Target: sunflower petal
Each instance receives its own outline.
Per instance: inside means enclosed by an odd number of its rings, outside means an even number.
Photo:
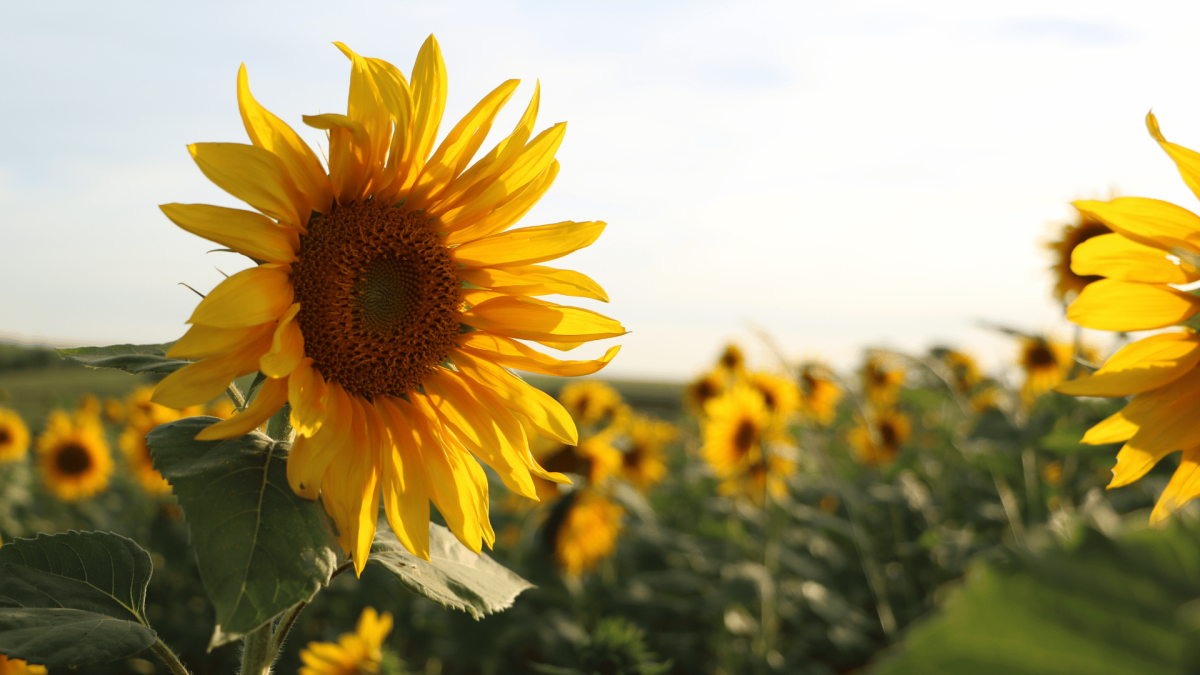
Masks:
[[[260,360],[260,370],[266,375],[272,378],[282,378],[292,374],[304,357],[304,339],[299,325],[295,318],[300,309],[300,303],[293,303],[280,319],[273,337],[272,347]]]
[[[420,162],[422,167],[432,151],[446,103],[447,89],[447,73],[439,46],[434,36],[430,35],[419,51],[412,73],[412,91],[414,100],[415,112],[413,121],[414,159]]]
[[[1200,311],[1200,298],[1160,285],[1143,284],[1112,279],[1101,279],[1086,286],[1079,296],[1068,308],[1067,319],[1084,327],[1102,330],[1128,331],[1147,330],[1167,327],[1187,320]]]
[[[1200,372],[1192,371],[1169,385],[1153,392],[1152,396],[1161,403],[1142,414],[1135,416],[1129,411],[1128,419],[1139,426],[1138,432],[1132,436],[1118,454],[1118,464],[1113,469],[1114,476],[1109,488],[1126,485],[1140,478],[1169,453],[1191,447],[1200,446],[1200,420],[1193,412],[1200,403]]]
[[[1055,387],[1055,391],[1073,396],[1098,396],[1115,397],[1139,393],[1165,386],[1194,368],[1200,360],[1200,338],[1192,333],[1165,333],[1151,336],[1125,346],[1107,360],[1104,366],[1089,377],[1062,383]]]
[[[1154,114],[1148,112],[1146,120],[1149,131],[1176,164],[1179,171],[1185,182],[1195,195],[1200,196],[1200,153],[1167,141],[1161,132]]]
[[[476,331],[460,335],[459,342],[460,348],[470,351],[482,358],[490,360],[503,366],[537,374],[571,377],[589,375],[598,371],[608,364],[619,351],[620,346],[611,347],[600,359],[589,361],[564,361],[545,355],[514,340],[480,331]]]
[[[180,409],[205,403],[221,395],[235,378],[254,372],[257,368],[259,357],[269,349],[272,333],[268,330],[263,330],[235,351],[201,360],[173,372],[156,385],[151,401],[167,407]]]
[[[373,408],[367,408],[356,396],[350,395],[347,399],[352,410],[351,439],[351,451],[340,453],[336,461],[330,463],[326,469],[321,491],[322,500],[338,527],[340,544],[344,552],[352,557],[356,573],[359,577],[365,566],[371,542],[375,535],[380,497],[380,450],[382,443],[379,435],[378,420]]]
[[[320,493],[328,467],[334,459],[348,454],[347,448],[353,439],[351,431],[355,422],[349,397],[337,383],[328,383],[326,419],[320,429],[309,439],[299,435],[288,456],[287,473],[290,486],[298,494],[308,499],[316,499]]]
[[[588,298],[608,302],[609,298],[601,286],[587,276],[572,270],[566,270],[536,265],[502,268],[461,268],[458,272],[460,278],[472,284],[508,295],[527,295],[532,296],[554,294]]]
[[[259,325],[237,328],[219,328],[201,325],[193,325],[167,352],[167,358],[203,358],[221,355],[234,351],[257,337],[259,333],[270,330],[274,323],[264,323]]]
[[[363,123],[344,115],[330,113],[313,116],[302,116],[303,121],[309,126],[328,131],[330,147],[330,178],[334,195],[338,203],[345,204],[357,201],[364,197],[370,180],[371,148],[371,137]]]
[[[1126,197],[1107,202],[1091,201],[1081,201],[1073,203],[1082,214],[1099,219],[1117,233],[1139,243],[1167,251],[1181,247],[1200,249],[1200,217],[1183,208],[1162,200]]]
[[[299,436],[311,437],[318,432],[324,423],[328,413],[329,403],[328,387],[320,373],[312,365],[314,361],[311,357],[305,357],[290,375],[288,381],[288,399],[291,406],[290,423]]]
[[[392,129],[392,119],[387,106],[384,102],[374,78],[373,69],[368,61],[354,52],[341,42],[333,43],[351,60],[352,69],[348,103],[348,117],[362,125],[370,139],[367,160],[368,186],[362,191],[368,195],[371,191],[371,185],[377,186],[379,178],[378,173],[383,164],[390,142],[390,136]]]
[[[388,522],[399,540],[412,554],[429,561],[429,495],[425,480],[425,472],[422,466],[422,437],[414,431],[406,417],[389,397],[377,397],[375,404],[390,433],[390,447],[385,447],[382,495]]]
[[[468,211],[468,209],[456,209],[445,214],[438,219],[438,228],[449,232],[446,238],[447,245],[456,245],[472,241],[506,230],[526,215],[552,185],[559,172],[560,166],[556,159],[546,169],[533,180],[519,188],[489,211]]]
[[[460,264],[477,267],[512,267],[553,260],[590,245],[601,235],[606,224],[602,222],[585,222],[579,223],[569,221],[560,223],[522,228],[493,235],[464,244],[450,251],[453,257]]]
[[[305,230],[311,210],[309,199],[296,188],[284,165],[276,155],[257,146],[231,143],[196,143],[187,147],[203,173],[216,185],[265,214],[281,222]]]
[[[288,232],[269,218],[254,212],[202,204],[173,204],[159,205],[163,213],[179,227],[193,234],[225,246],[253,259],[273,263],[291,263],[297,260]]]
[[[285,265],[265,264],[241,271],[224,280],[200,302],[187,322],[220,328],[241,328],[275,321],[292,305],[294,292],[290,274],[290,267]]]
[[[464,375],[489,388],[510,410],[524,415],[539,433],[567,445],[578,445],[578,432],[574,421],[558,401],[495,364],[459,349],[452,357],[454,363]]]
[[[476,483],[462,458],[461,453],[453,436],[441,433],[440,422],[422,397],[414,397],[413,404],[401,405],[402,411],[406,406],[413,411],[408,417],[422,437],[422,452],[423,466],[426,471],[426,482],[431,498],[446,521],[448,527],[465,546],[477,554],[481,552],[484,532],[478,517],[479,513],[480,485]]]
[[[491,299],[472,307],[460,316],[461,322],[472,327],[512,338],[555,341],[564,339],[583,342],[620,336],[626,333],[623,327],[615,320],[585,309],[532,301],[525,298],[505,296]]]
[[[1140,244],[1119,234],[1114,233],[1096,236],[1078,245],[1072,253],[1071,270],[1076,274],[1082,276],[1096,275],[1124,281],[1163,284],[1187,284],[1200,277],[1195,274],[1188,274],[1181,265],[1171,261],[1162,249]]]
[[[1157,524],[1195,498],[1200,495],[1200,448],[1193,448],[1183,451],[1181,461],[1168,484],[1162,493],[1149,519],[1151,525]]]
[[[297,189],[306,195],[312,204],[312,209],[322,213],[328,213],[332,202],[332,193],[329,180],[319,160],[310,147],[284,122],[261,106],[254,98],[249,89],[247,72],[244,63],[238,72],[238,101],[242,119],[247,132],[253,144],[276,155],[292,178]]]
[[[195,440],[215,440],[239,437],[249,433],[264,423],[287,403],[288,391],[287,381],[282,379],[267,378],[260,387],[258,393],[245,410],[227,419],[209,426],[199,432]]]

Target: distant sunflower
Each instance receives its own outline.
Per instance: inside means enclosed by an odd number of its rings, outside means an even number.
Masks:
[[[337,643],[321,642],[310,642],[300,655],[302,665],[299,671],[300,675],[371,675],[379,673],[383,656],[382,646],[386,636],[392,631],[393,619],[390,613],[378,614],[372,607],[366,607],[361,615],[355,632],[341,635]]]
[[[37,439],[38,463],[46,489],[60,499],[67,502],[74,502],[91,496],[107,488],[113,468],[113,462],[103,429],[97,420],[84,416],[72,417],[58,409],[49,416],[46,428]]]
[[[45,666],[32,664],[20,659],[11,659],[0,653],[0,675],[46,675],[48,671]]]
[[[703,445],[700,452],[719,478],[724,478],[737,474],[761,459],[763,444],[778,437],[777,423],[758,393],[746,384],[736,386],[719,398],[710,401],[706,407],[706,418],[703,428]]]
[[[135,389],[127,396],[125,404],[126,420],[130,426],[147,427],[151,429],[158,425],[184,418],[205,414],[204,406],[200,405],[187,406],[175,409],[151,401],[155,390],[153,386],[143,386]]]
[[[799,387],[801,396],[800,409],[804,415],[822,425],[828,425],[833,422],[838,404],[845,392],[837,385],[831,372],[827,367],[819,363],[811,362],[800,366]]]
[[[702,416],[706,405],[711,400],[721,395],[725,388],[724,379],[719,372],[714,371],[706,374],[686,387],[684,394],[685,405],[697,415]]]
[[[1072,254],[1079,245],[1093,238],[1113,232],[1104,222],[1088,213],[1077,210],[1077,220],[1063,225],[1059,239],[1048,243],[1046,247],[1051,253],[1054,259],[1051,268],[1055,283],[1053,294],[1060,302],[1069,303],[1090,283],[1098,280],[1102,277],[1094,274],[1082,275],[1072,271]]]
[[[906,373],[903,367],[886,362],[876,357],[870,357],[864,365],[862,371],[863,392],[868,401],[875,405],[885,406],[895,402],[906,377]]]
[[[99,400],[94,394],[86,393],[81,396],[76,408],[75,414],[99,419],[102,411],[101,405]]]
[[[734,343],[727,344],[718,358],[717,365],[717,371],[728,377],[734,378],[739,377],[744,373],[745,367],[745,356],[741,349]]]
[[[949,370],[952,376],[951,384],[958,393],[965,394],[971,391],[974,387],[982,382],[982,375],[974,359],[965,353],[945,347],[938,347],[931,350],[934,357],[941,360]]]
[[[969,400],[969,405],[972,410],[977,413],[983,413],[1000,407],[1000,390],[996,387],[990,384],[984,386],[977,392],[973,394]]]
[[[596,380],[584,380],[566,384],[559,395],[559,401],[580,427],[594,427],[602,423],[613,424],[625,417],[624,404],[618,391],[606,383]]]
[[[534,457],[547,471],[576,474],[585,476],[591,485],[600,485],[609,477],[617,473],[622,465],[622,453],[612,445],[617,430],[609,429],[604,432],[581,439],[576,446],[556,443],[535,443],[532,452]]]
[[[361,573],[374,537],[380,500],[393,531],[410,552],[428,559],[429,501],[434,503],[460,541],[474,552],[496,539],[488,518],[488,479],[476,460],[492,466],[509,489],[536,500],[532,476],[566,482],[533,462],[522,422],[565,444],[577,442],[575,423],[559,404],[506,369],[572,377],[594,373],[616,356],[616,346],[596,361],[559,361],[529,347],[523,340],[562,350],[626,333],[620,323],[594,312],[537,299],[549,293],[608,300],[601,286],[580,273],[539,265],[594,243],[606,225],[601,222],[565,222],[509,230],[541,198],[559,172],[554,155],[565,133],[564,123],[532,136],[539,105],[538,91],[512,133],[479,161],[469,164],[519,82],[511,79],[489,93],[434,147],[447,95],[447,75],[438,45],[431,35],[419,52],[410,82],[395,66],[336,45],[352,63],[348,113],[304,116],[305,124],[328,132],[328,170],[294,131],[252,98],[244,66],[238,76],[238,105],[252,144],[200,143],[188,147],[205,176],[259,212],[204,205],[165,204],[162,211],[182,228],[262,262],[223,281],[201,301],[189,320],[193,327],[171,349],[169,357],[202,359],[167,376],[155,390],[154,401],[177,408],[217,398],[233,378],[259,370],[268,377],[246,411],[202,430],[198,439],[232,438],[248,433],[288,403],[296,437],[286,464],[292,489],[305,498],[320,499],[339,527],[341,546]]]
[[[885,466],[894,462],[900,448],[908,439],[911,433],[911,424],[907,416],[897,411],[886,411],[878,415],[871,426],[860,420],[859,425],[849,431],[848,440],[861,463],[870,466]],[[873,430],[877,437],[873,437]]]
[[[787,494],[787,479],[796,472],[796,463],[787,457],[772,453],[764,464],[761,459],[749,465],[742,471],[723,480],[718,486],[718,494],[744,499],[758,506],[763,504],[765,493],[779,499]]]
[[[628,428],[629,448],[622,457],[622,475],[638,489],[645,491],[662,480],[667,471],[665,460],[664,447],[678,436],[678,431],[672,424],[658,420],[639,416],[634,418]]]
[[[800,392],[796,384],[789,379],[764,372],[752,372],[747,377],[747,381],[762,397],[765,405],[770,413],[775,416],[782,422],[789,421],[800,407]]]
[[[547,519],[545,534],[556,564],[570,577],[577,577],[596,568],[599,563],[614,552],[622,528],[623,508],[592,490],[582,489],[574,491],[559,503],[554,513]]]
[[[1073,365],[1073,349],[1071,345],[1042,337],[1027,337],[1022,339],[1020,357],[1020,365],[1025,374],[1025,378],[1021,391],[1022,398],[1027,404],[1055,386],[1066,377]]]
[[[30,440],[30,436],[28,428],[18,413],[9,409],[0,407],[0,463],[8,463],[22,460],[26,456]]]
[[[119,423],[123,421],[125,417],[125,409],[123,404],[117,399],[113,397],[107,397],[104,402],[103,409],[103,416],[108,422]]]
[[[122,432],[118,438],[118,444],[124,456],[126,466],[137,481],[146,492],[152,495],[161,495],[171,492],[171,486],[153,466],[152,458],[146,442],[146,436],[155,426],[128,425]]]

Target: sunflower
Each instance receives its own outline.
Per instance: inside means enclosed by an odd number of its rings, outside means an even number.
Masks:
[[[361,615],[355,632],[341,635],[337,643],[321,642],[310,642],[300,655],[303,664],[299,671],[300,675],[362,675],[379,673],[383,655],[382,647],[385,638],[392,631],[393,619],[389,613],[378,614],[372,607],[366,607]]]
[[[121,423],[125,418],[125,409],[123,404],[117,399],[113,397],[107,397],[104,402],[103,407],[103,415],[106,420],[113,423]]]
[[[532,455],[537,462],[548,471],[560,473],[569,473],[585,476],[591,485],[601,485],[608,477],[617,473],[622,466],[622,453],[612,445],[617,431],[610,428],[599,434],[583,438],[575,445],[538,441],[533,444]]]
[[[936,347],[930,351],[934,357],[942,361],[949,370],[952,376],[950,383],[958,393],[965,394],[971,391],[974,387],[982,382],[982,376],[974,359],[967,354],[945,347]]]
[[[0,653],[0,675],[46,675],[48,671],[46,667],[41,665],[30,664],[23,660],[15,658],[11,659]]]
[[[1025,374],[1025,378],[1021,391],[1022,400],[1029,403],[1052,388],[1066,377],[1073,365],[1073,349],[1071,345],[1042,337],[1029,336],[1022,339],[1019,363]]]
[[[755,462],[761,461],[763,444],[780,437],[776,420],[757,391],[744,384],[734,387],[721,397],[710,401],[706,407],[706,419],[703,429],[703,445],[700,452],[719,478],[726,478],[738,474]]]
[[[582,573],[594,570],[599,563],[613,553],[621,530],[624,511],[620,506],[591,490],[584,489],[573,492],[560,502],[555,512],[547,519],[545,533],[556,563],[569,577],[579,577]]]
[[[29,431],[19,414],[12,410],[0,406],[0,463],[8,463],[22,460],[27,454],[30,438]]]
[[[729,343],[724,348],[718,359],[716,370],[724,376],[728,378],[732,378],[736,379],[744,374],[745,366],[745,356],[741,349],[735,344]]]
[[[800,400],[800,392],[796,384],[789,379],[764,372],[754,372],[747,376],[747,383],[761,395],[768,411],[782,422],[787,422],[799,410]]]
[[[74,502],[91,496],[107,488],[113,468],[113,463],[103,429],[97,419],[84,415],[71,416],[61,410],[56,410],[50,415],[45,429],[37,440],[38,462],[46,489],[63,501]]]
[[[150,425],[143,425],[133,424],[127,425],[118,438],[118,444],[123,453],[127,467],[137,481],[146,492],[152,495],[161,495],[171,492],[171,486],[153,466],[152,458],[146,442],[146,436],[158,423]]]
[[[564,386],[558,397],[562,405],[580,427],[594,427],[604,423],[615,425],[624,420],[628,413],[618,391],[609,385],[596,380],[585,380],[571,383]]]
[[[1189,326],[1180,331],[1158,333],[1122,347],[1088,378],[1059,383],[1055,391],[1076,396],[1133,397],[1123,409],[1090,429],[1082,442],[1096,444],[1123,442],[1109,489],[1127,485],[1139,479],[1168,454],[1182,450],[1180,463],[1149,518],[1155,524],[1200,494],[1200,336]],[[1074,273],[1105,277],[1087,286],[1068,309],[1068,318],[1081,326],[1102,330],[1125,331],[1152,330],[1176,325],[1195,326],[1194,316],[1200,312],[1200,298],[1173,287],[1200,281],[1200,217],[1183,208],[1158,200],[1143,198],[1121,198],[1106,202],[1085,201],[1074,204],[1079,211],[1107,224],[1114,233],[1096,237],[1077,248],[1071,261]],[[1164,139],[1152,114],[1146,120],[1152,135],[1175,162],[1192,192],[1200,194],[1200,155]]]
[[[859,425],[849,431],[848,440],[861,463],[868,466],[887,466],[895,460],[900,448],[909,438],[911,431],[911,424],[907,416],[897,411],[890,410],[879,414],[870,426],[860,419]]]
[[[968,402],[971,409],[975,412],[981,414],[993,409],[999,409],[1001,398],[999,389],[991,384],[986,384],[978,392],[972,395]]]
[[[876,405],[889,405],[895,402],[906,377],[906,373],[903,367],[888,363],[877,357],[870,357],[864,365],[862,371],[863,392],[868,401]]]
[[[837,407],[844,393],[834,380],[832,373],[827,367],[820,363],[810,362],[801,366],[799,371],[800,407],[802,414],[822,425],[828,425],[833,422]]]
[[[703,416],[705,407],[709,401],[720,396],[725,390],[724,379],[719,372],[714,371],[704,375],[687,386],[684,393],[684,400],[686,407],[693,411],[697,416]]]
[[[567,477],[545,471],[531,456],[522,422],[566,445],[577,443],[575,424],[559,404],[506,369],[573,377],[594,373],[616,356],[617,346],[595,361],[562,361],[543,355],[522,340],[561,350],[626,333],[618,322],[590,311],[540,300],[536,296],[558,294],[608,300],[600,286],[580,273],[539,265],[594,243],[605,226],[603,222],[565,222],[509,230],[540,199],[559,171],[554,156],[566,127],[561,123],[531,138],[539,101],[537,90],[514,131],[484,157],[468,167],[499,111],[519,83],[510,79],[486,96],[433,148],[446,100],[446,70],[433,36],[422,46],[409,80],[392,64],[336,46],[352,61],[348,112],[304,117],[305,124],[328,132],[329,172],[296,133],[252,98],[244,65],[238,74],[238,102],[252,145],[200,143],[188,147],[205,176],[259,212],[204,205],[167,204],[161,208],[178,226],[260,261],[258,265],[227,278],[202,300],[188,321],[193,326],[170,350],[169,357],[201,359],[167,376],[156,388],[153,401],[173,408],[194,405],[216,398],[234,378],[258,370],[268,376],[248,409],[199,433],[199,440],[243,436],[288,404],[296,437],[286,465],[292,489],[305,498],[320,499],[339,527],[341,545],[361,574],[374,536],[381,497],[390,526],[411,553],[428,559],[428,504],[432,500],[463,545],[477,552],[496,538],[488,519],[487,479],[477,459],[492,467],[511,490],[536,500],[531,474],[565,483]]]
[[[146,427],[147,431],[161,424],[187,417],[205,414],[205,408],[201,405],[187,406],[178,408],[168,407],[157,403],[152,400],[156,388],[149,386],[135,388],[128,396],[125,403],[126,421],[131,426]]]
[[[787,457],[772,452],[765,463],[761,459],[747,466],[744,470],[723,480],[718,486],[718,493],[724,496],[737,497],[747,500],[757,506],[762,506],[766,493],[778,499],[786,495],[786,479],[796,472],[796,463]]]
[[[101,405],[99,399],[94,395],[90,393],[85,393],[80,398],[75,411],[75,415],[81,415],[99,419],[102,411]]]
[[[1059,239],[1048,243],[1045,247],[1052,253],[1053,263],[1050,269],[1055,281],[1053,294],[1060,302],[1069,303],[1089,284],[1100,279],[1099,275],[1092,274],[1082,275],[1072,271],[1072,254],[1079,245],[1093,238],[1111,233],[1111,229],[1095,216],[1076,209],[1077,218],[1074,222],[1063,224]]]
[[[664,446],[674,440],[678,434],[676,428],[669,423],[641,416],[633,417],[628,429],[629,448],[622,457],[621,473],[626,479],[640,490],[645,491],[657,483],[665,476],[667,469],[665,462]]]

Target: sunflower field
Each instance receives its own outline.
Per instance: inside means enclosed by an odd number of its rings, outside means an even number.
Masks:
[[[608,299],[603,287],[579,271],[543,265],[595,243],[607,225],[597,221],[529,225],[521,220],[556,179],[563,124],[538,129],[539,87],[514,130],[477,158],[516,81],[501,83],[448,131],[441,123],[448,82],[440,48],[431,35],[408,72],[337,43],[351,67],[347,110],[302,118],[329,142],[317,152],[252,96],[246,67],[238,71],[236,101],[250,143],[194,143],[188,149],[202,173],[249,208],[167,203],[160,209],[174,225],[254,261],[201,298],[177,342],[58,349],[0,344],[0,675],[45,672],[348,675],[355,673],[623,675],[773,673],[1189,673],[1200,665],[1200,524],[1189,502],[1200,493],[1200,340],[1195,333],[1200,304],[1200,217],[1167,202],[1141,198],[1075,202],[1078,218],[1051,244],[1053,291],[1076,327],[1072,340],[1010,326],[990,326],[1011,341],[1011,363],[991,373],[957,345],[936,345],[920,354],[870,348],[853,369],[788,357],[767,333],[752,338],[767,360],[753,362],[747,344],[714,345],[711,366],[688,383],[604,379],[619,346],[590,361],[547,355],[627,334],[620,320],[542,297]],[[1167,141],[1150,115],[1149,131],[1200,195],[1200,155]],[[1081,328],[1109,331],[1103,341],[1085,338]]]

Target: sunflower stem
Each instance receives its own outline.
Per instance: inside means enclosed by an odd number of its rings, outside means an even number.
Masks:
[[[259,628],[247,634],[244,639],[240,675],[265,675],[269,674],[277,652],[273,650],[272,622],[268,622]]]
[[[271,653],[278,654],[281,650],[288,633],[296,620],[308,603],[302,601],[288,609],[278,623],[272,635],[271,642]]]
[[[290,404],[284,404],[283,407],[270,418],[267,423],[267,435],[277,441],[291,442],[292,428],[290,421]]]
[[[227,394],[239,412],[243,411],[246,406],[246,402],[240,391],[235,383],[231,382],[225,393]]]
[[[160,638],[151,647],[152,651],[163,661],[174,675],[189,675],[187,670],[178,657]]]

